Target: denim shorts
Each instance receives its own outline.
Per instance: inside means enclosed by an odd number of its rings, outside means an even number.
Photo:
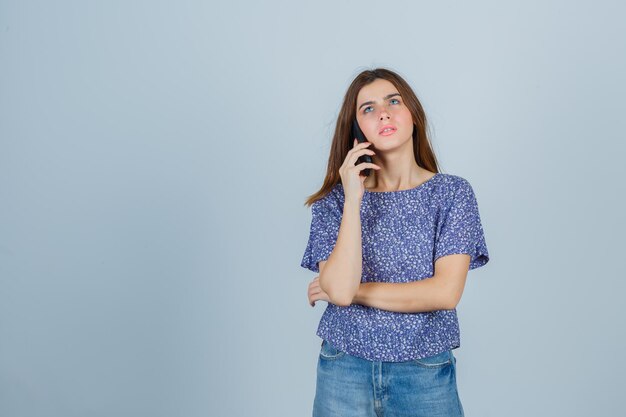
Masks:
[[[401,362],[372,361],[350,355],[338,349],[323,339],[318,359],[316,389],[313,407],[313,417],[438,417],[463,417],[464,413],[458,393],[456,382],[456,360],[451,349],[429,357]]]

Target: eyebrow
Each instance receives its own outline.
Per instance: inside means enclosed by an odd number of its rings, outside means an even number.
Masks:
[[[391,93],[384,97],[383,99],[386,100],[392,97],[396,96],[400,96],[400,94],[398,93]],[[376,102],[372,101],[368,101],[361,104],[358,109],[359,110],[364,106],[369,104],[373,104]]]

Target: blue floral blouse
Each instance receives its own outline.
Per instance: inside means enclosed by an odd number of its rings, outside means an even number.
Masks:
[[[434,261],[442,256],[463,253],[471,255],[469,270],[485,265],[489,259],[476,198],[470,183],[462,177],[450,174],[436,173],[433,177],[415,188],[400,191],[376,192],[365,191],[361,202],[362,248],[363,261],[361,282],[410,282],[431,277],[434,273]],[[456,309],[414,313],[394,312],[357,304],[339,306],[328,303],[320,321],[316,334],[347,354],[370,360],[397,362],[412,360],[434,355],[460,346],[460,335]],[[319,262],[328,258],[335,246],[343,213],[344,195],[342,184],[338,183],[329,194],[311,205],[312,217],[309,239],[300,266],[319,273]]]

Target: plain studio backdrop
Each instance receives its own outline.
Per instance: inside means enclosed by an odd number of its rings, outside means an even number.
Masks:
[[[306,291],[315,274],[299,266],[308,238],[311,215],[303,200],[321,186],[338,109],[349,83],[361,70],[381,66],[397,71],[410,83],[425,107],[442,172],[467,178],[475,190],[491,260],[486,266],[470,272],[458,311],[461,333],[457,373],[460,396],[467,416],[613,416],[623,407],[624,344],[624,221],[626,53],[625,5],[617,1],[334,2],[70,1],[4,1],[0,1],[0,416],[58,416],[308,416],[312,407],[320,339],[314,334],[326,302],[309,307]]]

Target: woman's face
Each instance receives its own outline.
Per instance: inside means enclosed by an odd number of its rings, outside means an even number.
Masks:
[[[358,92],[356,110],[358,124],[368,140],[377,149],[382,150],[396,148],[412,140],[413,126],[412,116],[395,86],[389,81],[382,79],[377,79],[364,87]],[[384,131],[386,127],[391,127],[390,131]]]

